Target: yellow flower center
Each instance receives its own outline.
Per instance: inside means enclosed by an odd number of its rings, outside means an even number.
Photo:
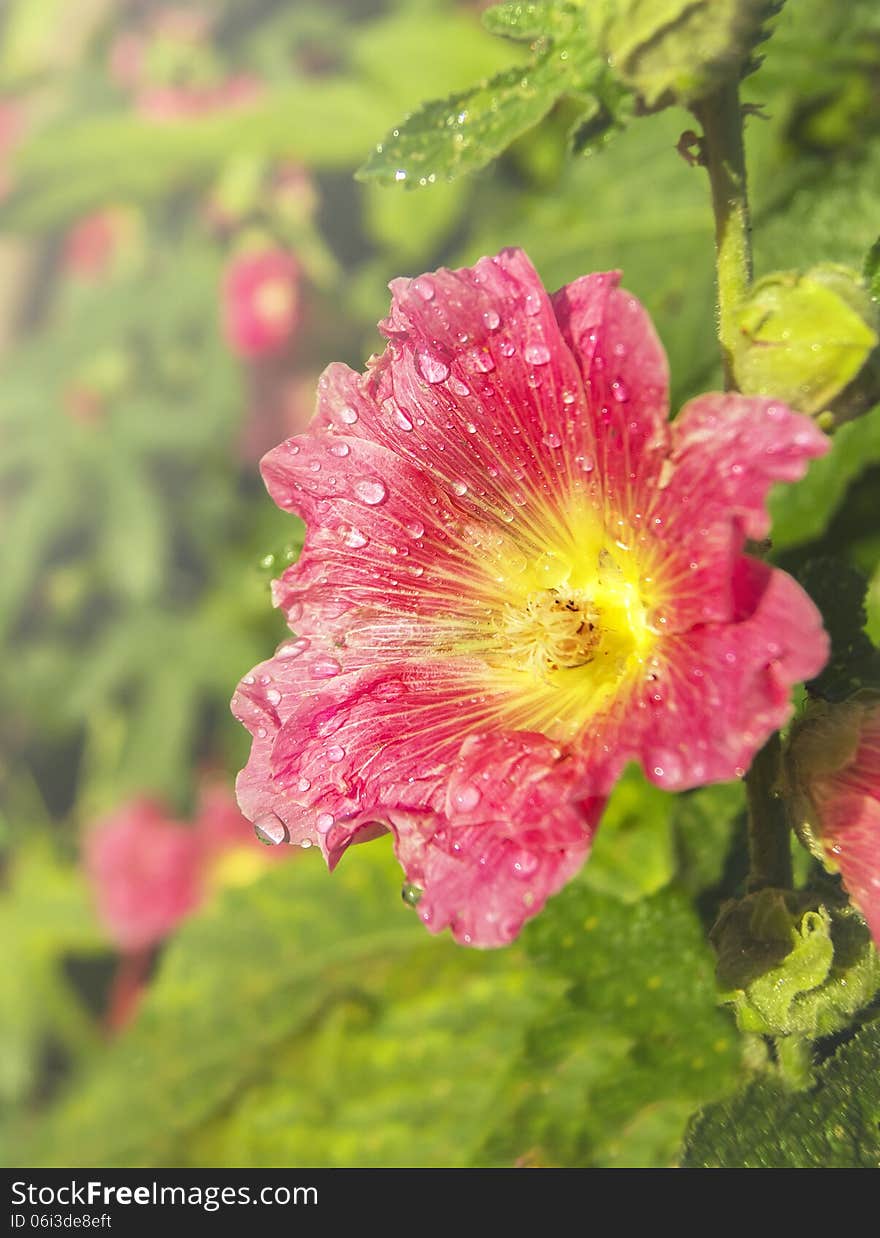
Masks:
[[[600,639],[599,627],[600,615],[591,598],[582,590],[563,591],[553,588],[534,592],[526,598],[524,607],[505,604],[502,619],[502,637],[506,639],[507,648],[518,663],[528,668],[536,677],[545,678],[548,672],[585,666],[592,661]]]
[[[255,293],[254,302],[257,313],[263,320],[269,323],[279,323],[285,320],[292,311],[294,303],[294,294],[291,285],[285,281],[278,279],[269,279],[261,283]]]
[[[649,662],[659,634],[652,622],[661,596],[645,549],[609,535],[607,521],[598,521],[593,512],[580,511],[578,520],[556,521],[544,543],[552,548],[533,552],[527,542],[496,527],[474,524],[464,530],[464,541],[474,555],[474,584],[485,605],[484,619],[450,651],[477,657],[484,664],[483,688],[491,694],[498,723],[539,732],[564,740],[583,730],[594,716],[608,707],[619,694],[650,671]]]

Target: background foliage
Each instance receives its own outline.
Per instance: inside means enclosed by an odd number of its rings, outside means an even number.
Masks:
[[[283,636],[267,594],[273,566],[295,553],[300,531],[261,492],[255,457],[308,418],[316,373],[333,359],[359,367],[376,347],[388,279],[522,245],[552,288],[590,270],[616,267],[652,312],[671,359],[675,402],[721,383],[713,329],[712,223],[704,174],[674,152],[689,115],[677,109],[636,120],[581,31],[577,4],[512,5],[483,24],[474,0],[225,0],[173,10],[209,17],[195,42],[162,28],[162,5],[114,0],[11,0],[0,19],[0,113],[16,132],[0,155],[0,627],[7,647],[2,661],[0,1081],[3,1159],[13,1165],[192,1166],[739,1165],[876,1164],[879,1110],[876,1024],[819,1043],[820,1072],[808,1093],[786,1094],[760,1037],[742,1037],[716,1000],[707,928],[744,877],[742,788],[736,783],[671,798],[630,773],[617,790],[589,865],[508,951],[480,954],[425,935],[399,897],[399,870],[383,843],[355,849],[331,879],[311,854],[216,890],[162,948],[136,1019],[112,1035],[104,1019],[117,960],[84,875],[80,844],[96,821],[137,794],[159,795],[179,818],[191,816],[205,769],[221,770],[228,785],[246,756],[246,737],[227,712],[233,684]],[[831,260],[860,266],[880,230],[880,26],[873,3],[789,0],[763,67],[744,84],[745,97],[763,105],[746,127],[759,271]],[[815,558],[867,579],[867,633],[880,636],[880,409],[840,428],[832,454],[774,499],[774,555],[788,569],[808,573]],[[239,246],[257,237],[291,249],[301,268],[302,317],[289,350],[268,367],[236,359],[221,331],[222,273]],[[239,76],[258,84],[248,106],[215,105],[158,120],[118,74],[120,38],[146,37],[153,84],[220,87]],[[108,208],[126,223],[98,277],[70,261],[71,228]],[[292,199],[272,197],[273,176],[296,169]]]

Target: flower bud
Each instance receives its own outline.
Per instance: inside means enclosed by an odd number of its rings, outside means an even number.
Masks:
[[[739,312],[740,339],[734,355],[734,371],[738,387],[744,394],[773,396],[805,413],[820,413],[857,377],[878,342],[878,315],[875,303],[855,272],[833,264],[821,264],[802,274],[795,272],[777,272],[757,282]]]
[[[795,826],[802,841],[829,871],[839,871],[848,894],[866,919],[876,942],[880,945],[880,700],[856,698],[836,705],[816,700],[793,730],[786,753],[786,777],[795,810]]]
[[[617,75],[637,92],[643,110],[652,112],[676,103],[690,105],[716,90],[719,86],[744,74],[752,65],[753,49],[768,36],[764,25],[782,6],[772,0],[705,0],[697,5],[683,0],[594,0],[590,7],[595,39]]]

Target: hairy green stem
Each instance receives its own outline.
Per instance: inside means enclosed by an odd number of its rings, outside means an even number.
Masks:
[[[726,389],[734,389],[733,359],[737,340],[737,311],[749,290],[752,278],[751,229],[747,190],[742,115],[737,82],[732,82],[693,105],[693,111],[703,130],[702,159],[708,171],[716,229],[716,255],[718,314],[718,335],[723,357]]]
[[[747,891],[752,892],[768,887],[791,889],[793,880],[791,857],[791,834],[786,805],[779,791],[781,752],[781,740],[778,733],[770,738],[754,759],[745,779],[747,792],[750,868]]]

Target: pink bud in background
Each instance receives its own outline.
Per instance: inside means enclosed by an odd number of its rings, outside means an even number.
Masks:
[[[86,870],[94,892],[99,915],[114,942],[123,953],[137,951],[160,942],[199,904],[202,892],[200,843],[195,830],[171,818],[158,803],[146,798],[138,798],[118,809],[88,834],[85,846]]]
[[[224,275],[222,294],[222,309],[224,333],[232,351],[242,358],[248,359],[276,355],[285,350],[292,338],[299,319],[299,266],[291,254],[278,247],[239,254],[231,260]]]

